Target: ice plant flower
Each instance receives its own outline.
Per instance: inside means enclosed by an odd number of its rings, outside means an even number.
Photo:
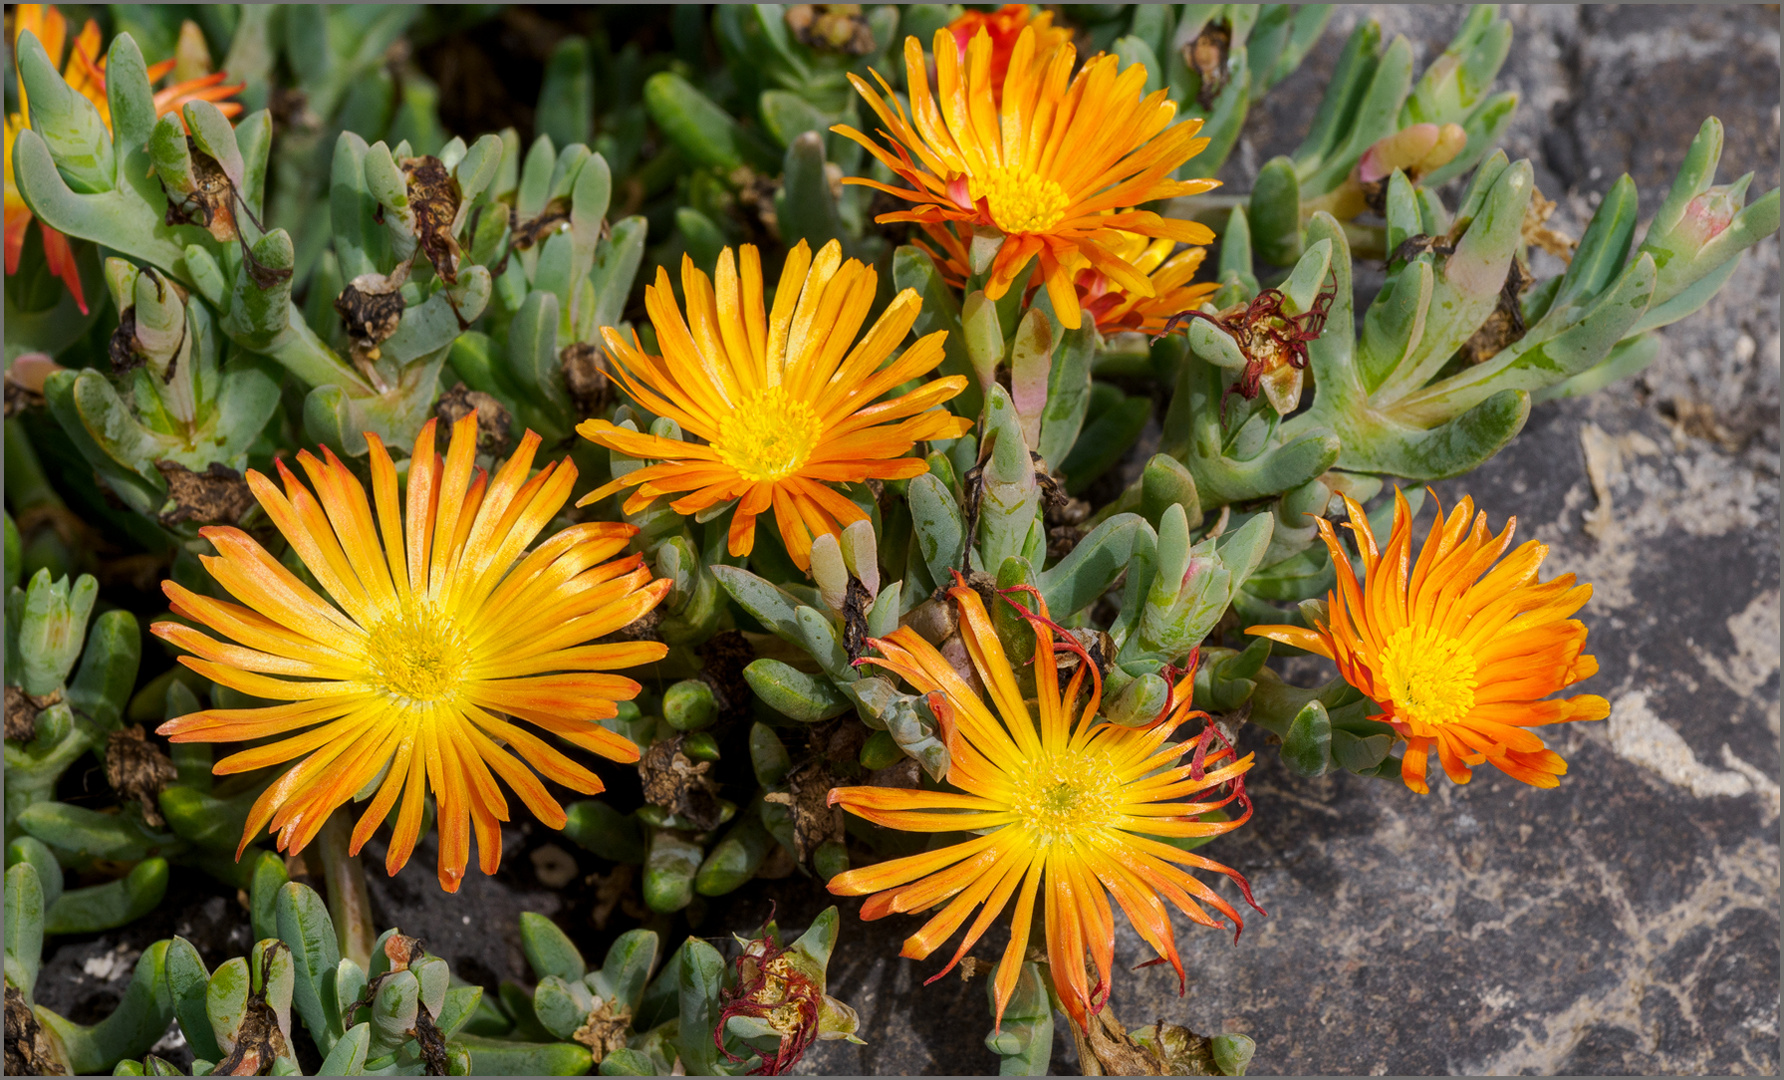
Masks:
[[[870,643],[881,656],[862,659],[900,675],[930,700],[950,752],[949,791],[856,787],[833,788],[829,802],[878,825],[909,831],[977,833],[963,843],[842,873],[828,883],[836,895],[874,894],[861,909],[864,920],[947,905],[905,943],[902,956],[925,959],[984,905],[940,978],[964,956],[1014,897],[1011,937],[994,977],[998,1024],[1020,974],[1037,900],[1042,903],[1052,978],[1060,1000],[1081,1031],[1108,995],[1114,944],[1111,893],[1141,937],[1182,975],[1165,898],[1201,925],[1224,928],[1197,899],[1243,925],[1236,910],[1183,866],[1224,873],[1250,892],[1238,872],[1157,838],[1211,837],[1237,829],[1251,814],[1241,781],[1254,759],[1240,758],[1208,728],[1196,740],[1169,741],[1179,724],[1206,715],[1189,709],[1193,674],[1176,685],[1171,703],[1154,723],[1136,728],[1099,721],[1101,674],[1073,636],[1054,627],[1037,592],[1035,612],[1016,605],[1034,629],[1035,707],[1029,708],[979,595],[957,578],[953,596],[967,653],[992,702],[989,708],[941,653],[908,627]],[[1055,649],[1071,650],[1079,662],[1062,694]],[[1245,811],[1232,821],[1197,820],[1237,800]],[[1097,966],[1094,986],[1085,967],[1086,951]],[[1181,801],[1211,792],[1204,802]]]
[[[254,470],[247,479],[260,505],[328,595],[319,596],[244,532],[222,526],[200,530],[220,554],[202,558],[213,578],[241,603],[216,600],[166,581],[173,612],[196,625],[158,622],[152,632],[191,653],[181,662],[219,685],[284,704],[248,709],[211,709],[172,719],[158,730],[175,742],[261,741],[216,763],[219,776],[303,760],[271,784],[250,811],[242,848],[264,829],[278,833],[278,848],[295,854],[313,838],[331,813],[358,795],[372,799],[350,836],[353,854],[399,806],[385,865],[392,874],[406,864],[418,840],[427,792],[438,804],[440,884],[455,892],[466,868],[473,829],[485,874],[497,869],[508,806],[495,778],[499,775],[544,824],[561,829],[566,813],[531,770],[582,793],[604,789],[597,776],[512,720],[523,720],[584,750],[624,763],[640,758],[635,745],[598,724],[639,692],[638,682],[606,672],[661,660],[667,646],[649,641],[590,643],[648,613],[669,589],[635,555],[615,560],[638,530],[621,522],[577,524],[526,550],[569,498],[577,473],[567,459],[529,476],[540,438],[531,432],[493,478],[473,468],[477,430],[475,412],[456,422],[444,460],[435,451],[435,420],[422,427],[409,466],[405,518],[392,459],[377,436],[368,434],[373,499],[333,453],[297,455],[314,493],[279,460],[284,490]]]
[[[993,91],[999,101],[1014,48],[1023,30],[1032,27],[1037,35],[1036,50],[1043,59],[1054,50],[1071,42],[1071,31],[1052,25],[1053,13],[1047,12],[1035,13],[1032,4],[1006,4],[993,12],[967,10],[946,26],[955,41],[960,59],[965,60],[972,40],[982,31],[990,37],[992,48],[989,75]]]
[[[701,443],[656,437],[593,418],[577,427],[581,435],[612,451],[653,462],[617,478],[584,498],[584,505],[630,486],[625,512],[636,512],[660,495],[679,494],[670,508],[687,516],[736,499],[727,543],[733,556],[753,551],[755,519],[771,508],[788,552],[802,570],[809,566],[812,539],[867,517],[830,483],[911,478],[928,469],[922,457],[905,456],[918,441],[957,438],[972,424],[938,407],[965,389],[965,376],[937,378],[903,395],[879,401],[889,390],[930,373],[942,360],[945,331],[928,334],[885,363],[906,337],[920,310],[919,293],[909,288],[897,295],[864,338],[856,339],[876,294],[877,272],[855,260],[842,261],[840,244],[832,240],[813,257],[803,240],[788,255],[771,310],[765,311],[760,255],[754,246],[722,250],[713,280],[684,258],[681,277],[689,315],[685,323],[665,269],[646,291],[646,307],[664,355],[650,356],[611,327],[602,329],[619,383],[644,408],[705,441]]]
[[[1220,287],[1216,282],[1190,283],[1205,259],[1205,249],[1193,246],[1174,253],[1177,243],[1169,239],[1151,240],[1138,234],[1117,230],[1110,249],[1151,280],[1152,292],[1148,297],[1132,293],[1093,267],[1080,271],[1073,280],[1080,308],[1091,315],[1098,330],[1106,334],[1132,330],[1157,335],[1173,328],[1171,318],[1193,310]],[[949,285],[962,289],[970,276],[967,247],[950,231],[931,225],[923,226],[926,238],[913,238],[913,244],[928,253]],[[1037,271],[1027,283],[1028,299],[1044,282]]]
[[[885,148],[847,124],[831,128],[863,146],[908,185],[903,187],[857,177],[843,182],[867,185],[917,204],[912,210],[881,214],[878,223],[906,221],[951,228],[963,240],[975,229],[993,229],[1005,235],[983,286],[988,299],[1000,298],[1035,258],[1061,323],[1075,330],[1082,322],[1074,282],[1079,272],[1092,267],[1135,295],[1152,297],[1154,284],[1116,251],[1119,231],[1192,244],[1210,243],[1214,233],[1199,223],[1169,219],[1133,207],[1162,199],[1209,191],[1218,181],[1168,179],[1175,170],[1207,145],[1198,119],[1172,125],[1177,109],[1163,89],[1143,97],[1146,69],[1137,63],[1122,71],[1114,55],[1098,55],[1071,77],[1076,51],[1068,42],[1044,54],[1032,25],[1020,31],[1002,81],[992,76],[993,41],[983,29],[972,38],[964,64],[946,27],[936,34],[937,95],[932,96],[923,52],[915,37],[906,39],[905,54],[911,109],[909,119],[884,78],[874,72],[885,97],[851,73],[852,83],[881,120]]]
[[[17,80],[19,108],[4,119],[4,264],[6,275],[16,274],[32,212],[18,193],[12,170],[13,147],[18,132],[31,126],[23,77]],[[63,77],[71,89],[89,99],[109,129],[110,119],[99,25],[89,18],[73,43]],[[171,85],[153,95],[158,116],[176,111],[188,100],[202,99],[217,102],[225,117],[240,114],[241,104],[226,101],[246,84],[224,85],[225,73],[221,72]],[[16,63],[18,38],[29,30],[37,39],[54,65],[60,63],[67,32],[67,21],[53,5],[21,4],[15,6],[12,43]],[[45,224],[39,223],[48,269],[65,283],[84,315],[88,309],[68,238]],[[148,67],[150,84],[169,74],[177,61],[170,59]]]
[[[1190,247],[1174,253],[1176,242],[1169,239],[1150,240],[1137,234],[1122,231],[1109,246],[1139,273],[1146,275],[1152,287],[1150,296],[1128,290],[1094,267],[1080,272],[1074,281],[1082,308],[1091,314],[1100,332],[1138,331],[1154,335],[1162,332],[1173,316],[1196,308],[1220,287],[1215,282],[1190,283],[1206,257],[1204,248]]]
[[[1489,763],[1514,778],[1537,787],[1555,787],[1568,766],[1530,728],[1609,716],[1608,702],[1597,694],[1543,700],[1597,672],[1596,658],[1582,654],[1588,629],[1572,616],[1588,601],[1592,591],[1568,573],[1546,583],[1536,580],[1547,546],[1528,540],[1500,562],[1512,540],[1517,519],[1509,519],[1499,536],[1491,536],[1484,511],[1476,516],[1469,498],[1434,523],[1414,564],[1411,557],[1411,513],[1397,490],[1393,526],[1385,550],[1380,549],[1359,504],[1345,499],[1365,577],[1361,583],[1330,522],[1316,522],[1338,572],[1336,589],[1329,595],[1327,618],[1310,629],[1277,625],[1251,627],[1246,631],[1334,659],[1343,678],[1384,710],[1376,719],[1389,723],[1406,743],[1401,777],[1412,790],[1428,794],[1427,763],[1432,747],[1452,782],[1468,783],[1474,765]]]

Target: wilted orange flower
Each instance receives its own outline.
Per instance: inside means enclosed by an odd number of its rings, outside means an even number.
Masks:
[[[1206,250],[1197,246],[1174,253],[1176,242],[1165,238],[1151,241],[1137,234],[1124,232],[1110,245],[1113,251],[1151,281],[1151,296],[1133,293],[1094,268],[1079,272],[1075,280],[1082,307],[1092,315],[1097,325],[1103,332],[1134,331],[1156,334],[1163,332],[1172,317],[1194,309],[1219,288],[1217,282],[1190,283],[1204,260]]]
[[[1053,984],[1067,1012],[1082,1030],[1109,994],[1114,943],[1111,894],[1144,940],[1183,976],[1165,898],[1199,924],[1224,929],[1196,900],[1209,904],[1242,926],[1237,910],[1181,866],[1227,874],[1250,893],[1237,871],[1156,838],[1212,837],[1236,829],[1251,816],[1241,779],[1254,759],[1233,760],[1235,752],[1208,728],[1197,738],[1171,744],[1170,737],[1189,717],[1193,673],[1181,679],[1159,720],[1142,728],[1099,722],[1101,679],[1096,665],[1072,636],[1051,624],[1037,590],[1035,614],[1017,605],[1034,629],[1035,712],[1031,712],[981,599],[958,579],[950,593],[958,607],[961,637],[996,710],[989,709],[938,651],[908,627],[870,643],[882,656],[862,660],[892,670],[929,698],[951,758],[947,780],[957,791],[852,787],[832,789],[828,801],[879,825],[913,832],[977,832],[967,842],[842,873],[828,883],[836,895],[874,894],[861,909],[864,920],[947,905],[905,944],[902,956],[925,959],[984,905],[940,978],[963,957],[1015,896],[1010,940],[994,976],[998,1023],[1020,973],[1037,899],[1042,901]],[[1072,651],[1080,661],[1062,695],[1055,649]],[[1197,820],[1237,800],[1245,811],[1235,820]],[[1199,802],[1178,801],[1228,785],[1226,796]],[[1087,951],[1098,969],[1094,986],[1084,963]],[[1189,764],[1173,764],[1193,750]],[[1091,692],[1079,704],[1088,677]]]
[[[947,29],[954,38],[961,59],[965,61],[971,41],[983,30],[993,43],[989,74],[993,91],[999,101],[1013,51],[1022,31],[1031,26],[1037,34],[1036,53],[1043,58],[1059,47],[1071,43],[1071,31],[1052,25],[1053,14],[1049,12],[1036,13],[1030,4],[1006,4],[994,12],[968,10],[948,24]]]
[[[961,239],[977,226],[1006,234],[983,287],[988,299],[1000,298],[1035,258],[1061,323],[1074,330],[1082,323],[1074,282],[1080,271],[1093,267],[1136,296],[1152,297],[1154,284],[1114,251],[1119,231],[1195,244],[1210,243],[1214,233],[1199,223],[1169,219],[1133,207],[1149,202],[1211,190],[1217,181],[1167,179],[1176,169],[1206,146],[1199,119],[1171,126],[1176,110],[1164,89],[1142,97],[1147,71],[1137,63],[1120,72],[1117,57],[1099,54],[1071,78],[1075,49],[1068,43],[1042,56],[1033,26],[1021,30],[1001,84],[991,74],[993,44],[988,32],[973,37],[964,65],[945,27],[935,39],[939,104],[931,94],[922,50],[915,38],[907,38],[905,52],[912,119],[908,119],[884,78],[875,72],[885,99],[852,73],[849,78],[883,123],[888,150],[846,124],[831,128],[863,146],[909,185],[903,188],[860,177],[846,178],[918,204],[913,210],[879,215],[879,223],[907,221],[952,228]]]
[[[1189,284],[1205,259],[1205,248],[1193,247],[1171,254],[1177,242],[1167,239],[1150,241],[1137,234],[1118,230],[1110,249],[1150,280],[1153,291],[1149,297],[1131,293],[1093,267],[1081,270],[1072,281],[1081,310],[1088,312],[1101,332],[1141,331],[1153,336],[1165,332],[1172,317],[1194,309],[1220,287],[1212,282]],[[957,288],[963,287],[969,276],[968,252],[958,238],[947,229],[925,224],[926,239],[913,239],[913,244],[929,254],[947,282]],[[1037,269],[1026,286],[1030,295],[1042,285],[1042,277]]]
[[[154,634],[193,653],[181,662],[219,685],[286,704],[251,709],[211,709],[170,720],[158,729],[174,742],[267,741],[218,761],[216,774],[238,773],[304,759],[267,789],[250,813],[241,848],[264,829],[278,832],[279,849],[296,853],[313,838],[331,813],[355,797],[372,796],[350,839],[355,854],[401,800],[385,866],[392,875],[407,862],[419,837],[426,792],[438,806],[440,884],[455,892],[467,865],[473,828],[485,874],[499,866],[507,803],[494,777],[500,775],[541,822],[561,829],[567,815],[531,770],[582,793],[602,791],[598,777],[510,719],[522,719],[582,749],[625,763],[639,760],[635,745],[598,724],[641,690],[637,681],[604,672],[657,661],[667,646],[647,641],[590,644],[649,612],[669,589],[635,555],[613,561],[638,530],[621,522],[577,524],[526,550],[568,499],[578,472],[567,459],[528,476],[540,438],[530,431],[493,480],[473,466],[478,426],[474,412],[456,423],[444,461],[435,451],[435,420],[424,425],[409,463],[405,522],[394,465],[378,437],[368,434],[374,500],[333,453],[297,455],[315,493],[278,461],[285,491],[254,470],[247,479],[261,506],[328,595],[320,597],[243,531],[221,526],[200,530],[220,553],[202,562],[239,603],[218,601],[165,581],[173,612],[236,643],[172,621],[154,624]]]
[[[690,320],[684,322],[665,269],[646,291],[646,306],[664,355],[651,357],[612,328],[602,329],[619,381],[643,407],[706,441],[702,444],[652,436],[591,418],[577,428],[586,439],[629,456],[656,461],[610,482],[581,500],[583,505],[632,486],[625,512],[635,512],[660,495],[684,493],[669,506],[686,516],[738,499],[727,540],[733,556],[753,550],[755,520],[771,507],[789,554],[801,569],[809,567],[811,541],[867,517],[854,503],[828,486],[832,483],[911,478],[928,470],[922,457],[904,457],[918,441],[957,438],[973,424],[938,407],[966,386],[964,375],[935,379],[901,396],[879,402],[880,395],[931,372],[943,359],[944,331],[925,336],[885,363],[909,333],[922,305],[916,290],[903,290],[859,343],[856,339],[876,295],[877,272],[855,260],[842,261],[840,244],[833,239],[814,258],[803,240],[789,253],[771,311],[765,311],[760,255],[754,246],[741,247],[741,274],[728,247],[719,256],[715,282],[685,258],[681,275]]]
[[[1289,626],[1253,626],[1246,631],[1334,659],[1343,678],[1382,708],[1381,721],[1391,724],[1406,742],[1401,775],[1411,789],[1427,794],[1427,759],[1434,744],[1446,775],[1457,784],[1471,780],[1471,766],[1487,762],[1514,778],[1538,787],[1555,787],[1568,766],[1529,728],[1609,716],[1608,702],[1596,694],[1546,701],[1547,696],[1597,673],[1596,658],[1582,654],[1588,628],[1570,617],[1588,601],[1592,590],[1567,574],[1546,583],[1535,580],[1547,546],[1530,540],[1493,568],[1512,542],[1515,517],[1496,538],[1468,498],[1433,525],[1415,563],[1411,562],[1411,513],[1397,490],[1394,520],[1386,551],[1379,550],[1361,506],[1345,498],[1366,578],[1361,584],[1329,521],[1316,522],[1339,572],[1326,619],[1311,630]]]
[[[18,192],[12,169],[13,146],[18,132],[30,126],[24,79],[17,79],[19,109],[4,120],[4,264],[7,275],[16,273],[26,234],[33,215]],[[109,129],[110,115],[104,75],[105,59],[101,54],[99,25],[89,18],[74,41],[63,76],[69,87],[92,102]],[[53,5],[22,4],[15,7],[12,46],[16,65],[18,39],[27,31],[35,35],[53,64],[60,64],[67,27],[66,20]],[[201,99],[216,102],[226,117],[240,114],[241,104],[225,101],[245,85],[222,86],[226,74],[220,72],[166,87],[153,96],[158,116],[179,110],[187,100]],[[51,273],[62,279],[84,314],[88,310],[78,272],[67,237],[40,222],[46,260]],[[147,68],[151,85],[172,70],[176,62],[172,58]]]

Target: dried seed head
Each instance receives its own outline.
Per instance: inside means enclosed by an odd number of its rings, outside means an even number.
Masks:
[[[194,183],[190,190],[167,190],[168,202],[164,223],[171,226],[192,224],[205,228],[220,243],[238,239],[233,209],[234,188],[220,164],[199,148],[195,140],[188,135],[186,139]]]
[[[786,26],[800,43],[815,49],[855,56],[865,56],[875,51],[876,41],[863,15],[863,4],[799,4],[788,7],[785,17]]]
[[[205,524],[236,525],[255,504],[251,489],[239,472],[218,462],[211,462],[203,472],[195,472],[174,461],[163,459],[153,463],[166,481],[171,508],[161,513],[157,519],[163,524],[170,526],[189,521]]]
[[[461,381],[444,394],[436,404],[435,416],[442,422],[437,431],[447,430],[460,419],[468,415],[475,414],[478,426],[478,453],[500,456],[504,454],[512,447],[510,414],[500,402],[489,394],[468,389]],[[442,443],[439,451],[444,454],[447,447]]]
[[[399,288],[380,289],[372,282],[363,279],[377,275],[363,275],[346,286],[335,300],[334,307],[350,340],[350,348],[355,361],[361,363],[381,359],[380,344],[395,333],[407,305]]]
[[[403,159],[399,164],[407,179],[407,191],[419,248],[434,267],[437,274],[449,284],[456,283],[461,250],[453,234],[457,225],[457,216],[462,200],[462,190],[456,178],[449,173],[439,158],[430,156]]]
[[[653,744],[640,759],[637,766],[642,782],[644,798],[649,802],[703,830],[715,828],[721,823],[723,810],[718,797],[718,785],[709,775],[712,763],[705,761],[695,763],[682,752],[683,735]]]
[[[613,397],[612,382],[606,371],[605,355],[598,345],[585,342],[572,342],[560,351],[560,362],[566,389],[570,396],[575,413],[583,418],[604,415]]]

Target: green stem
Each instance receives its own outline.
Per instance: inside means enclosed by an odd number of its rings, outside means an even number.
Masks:
[[[1200,214],[1212,212],[1228,212],[1235,207],[1249,207],[1251,196],[1249,192],[1241,193],[1202,194],[1182,197],[1168,201],[1161,212],[1165,216],[1176,218],[1193,218]]]
[[[318,837],[318,849],[323,863],[327,889],[327,903],[336,931],[341,955],[354,961],[363,970],[368,970],[375,937],[363,864],[356,856],[349,854],[349,831],[345,808],[334,812],[323,826]]]
[[[304,321],[301,311],[291,305],[288,326],[274,341],[258,348],[238,341],[243,347],[269,355],[308,386],[339,385],[355,396],[373,396],[376,392],[374,387],[354,369],[346,365]]]
[[[36,453],[20,423],[9,419],[4,422],[4,482],[7,499],[11,504],[16,515],[40,507],[65,509],[65,504],[49,483]]]

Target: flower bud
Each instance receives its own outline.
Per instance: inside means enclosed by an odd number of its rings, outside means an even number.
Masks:
[[[53,581],[45,568],[32,578],[18,614],[17,637],[22,668],[22,686],[32,696],[48,695],[62,686],[81,650],[88,618],[97,595],[97,581],[90,575],[82,575],[71,588],[66,577]],[[13,623],[13,612],[8,610],[8,623]],[[9,610],[15,607],[16,601],[8,604]]]
[[[1671,234],[1676,246],[1691,250],[1702,247],[1725,231],[1743,205],[1745,184],[1716,185],[1691,199],[1679,223]]]
[[[861,582],[870,598],[878,595],[880,583],[877,541],[871,520],[863,519],[848,526],[843,530],[840,543],[841,553],[848,572]]]
[[[1374,184],[1385,180],[1397,169],[1405,170],[1410,180],[1428,174],[1449,163],[1466,147],[1467,139],[1465,131],[1457,124],[1420,123],[1411,125],[1381,139],[1364,152],[1356,168],[1355,179],[1364,184]]]
[[[961,318],[967,352],[982,386],[988,389],[996,380],[996,371],[1003,358],[1004,342],[996,303],[990,300],[980,291],[974,291],[964,302]]]
[[[1431,152],[1418,162],[1415,167],[1419,175],[1429,174],[1450,163],[1466,148],[1468,140],[1466,132],[1460,125],[1453,123],[1445,123],[1439,130],[1439,137]]]
[[[1430,123],[1415,124],[1384,137],[1369,147],[1357,162],[1356,178],[1365,183],[1374,183],[1386,179],[1396,169],[1408,169],[1434,149],[1438,141],[1438,125]]]
[[[673,728],[680,731],[697,731],[710,725],[717,716],[717,703],[712,687],[698,678],[676,682],[665,691],[662,707],[664,717]]]
[[[836,536],[826,533],[814,538],[810,552],[811,572],[824,602],[831,610],[841,612],[845,604],[848,586],[848,569]]]

